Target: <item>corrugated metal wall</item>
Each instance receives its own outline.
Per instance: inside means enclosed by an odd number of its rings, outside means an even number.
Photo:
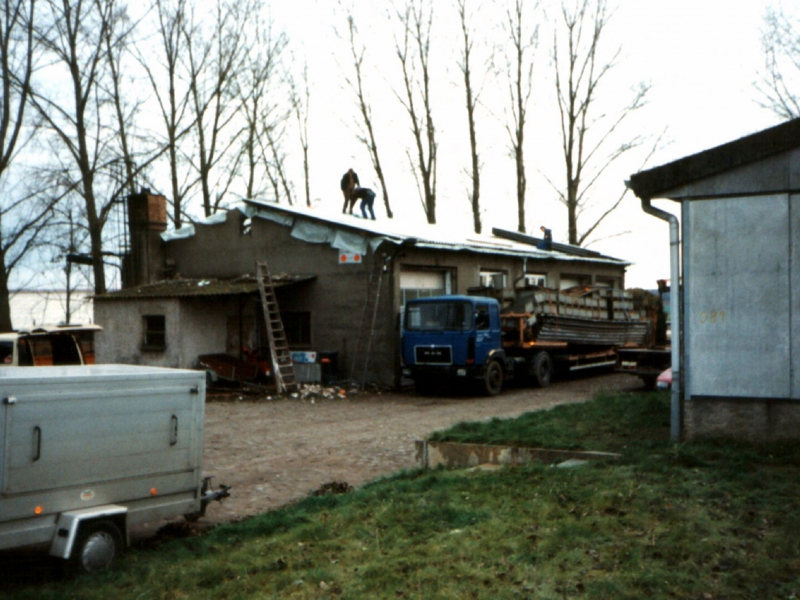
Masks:
[[[683,203],[684,247],[686,397],[705,396],[755,398],[800,399],[800,383],[793,374],[800,359],[800,216],[800,197],[793,198],[791,204],[787,194],[778,195],[691,201]]]

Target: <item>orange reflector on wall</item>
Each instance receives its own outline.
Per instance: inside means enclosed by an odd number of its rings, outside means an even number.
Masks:
[[[34,513],[37,515],[41,515],[43,512],[43,507],[41,506],[36,506],[34,510]]]
[[[151,496],[156,496],[157,494],[157,489],[155,488],[151,488],[150,492]]]

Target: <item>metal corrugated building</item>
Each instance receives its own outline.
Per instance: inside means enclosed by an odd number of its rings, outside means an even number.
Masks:
[[[800,438],[800,214],[800,120],[795,120],[632,176],[628,184],[648,211],[651,198],[667,198],[681,203],[682,249],[682,351],[676,390],[680,407],[672,412],[684,439],[707,436],[724,436],[756,441]]]

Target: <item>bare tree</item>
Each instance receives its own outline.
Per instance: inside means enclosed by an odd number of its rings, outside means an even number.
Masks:
[[[469,24],[467,12],[467,0],[456,0],[456,7],[458,12],[463,40],[463,47],[459,68],[463,74],[470,141],[471,159],[471,166],[470,177],[472,185],[472,189],[469,195],[473,216],[473,225],[475,233],[481,233],[482,229],[480,205],[480,163],[477,142],[475,115],[476,107],[479,99],[480,91],[475,89],[473,79],[473,66],[470,61],[473,56],[474,33]]]
[[[2,80],[2,99],[0,103],[0,182],[2,193],[0,203],[0,331],[10,331],[12,327],[9,300],[9,276],[14,266],[23,256],[24,252],[17,252],[17,258],[9,255],[25,235],[24,229],[35,231],[39,219],[37,214],[17,215],[9,218],[19,204],[19,199],[14,200],[8,188],[8,172],[19,146],[24,146],[29,138],[26,134],[32,130],[26,128],[25,113],[28,103],[31,76],[33,71],[35,0],[4,0],[0,28],[0,76]],[[8,231],[8,221],[16,224],[16,231]]]
[[[245,63],[248,19],[253,15],[254,3],[217,0],[212,22],[208,25],[195,16],[184,24],[183,33],[185,41],[193,123],[195,152],[192,156],[202,192],[203,211],[206,217],[216,212],[236,176],[241,155],[237,147],[238,140],[245,130],[237,124],[236,118],[242,107],[237,92],[237,80]],[[212,183],[215,188],[212,199]],[[218,180],[212,182],[214,174]]]
[[[288,77],[292,109],[297,121],[300,142],[303,154],[304,182],[306,205],[311,206],[310,196],[309,173],[309,151],[308,120],[310,104],[310,90],[308,80],[308,71],[307,64],[304,64],[301,75],[303,86],[302,90],[298,90],[298,84],[290,74]]]
[[[429,68],[431,33],[433,21],[433,2],[429,0],[408,0],[408,5],[395,12],[402,27],[402,40],[396,40],[396,53],[402,68],[405,96],[397,95],[409,116],[417,153],[416,161],[409,158],[416,177],[421,200],[428,223],[436,224],[436,195],[437,145],[431,105],[430,74]]]
[[[289,40],[283,31],[276,33],[271,19],[265,19],[260,15],[254,15],[252,32],[253,42],[247,48],[245,65],[240,78],[239,91],[246,127],[242,149],[245,172],[246,198],[253,198],[260,194],[266,185],[265,176],[272,185],[277,200],[279,196],[279,190],[268,155],[263,150],[270,145],[265,139],[265,130],[273,128],[278,122],[286,118],[285,112],[276,98],[283,96],[280,92],[281,84],[277,76],[283,53]]]
[[[158,40],[156,52],[138,53],[139,62],[147,74],[161,117],[164,132],[159,137],[160,151],[164,153],[169,168],[171,205],[170,217],[175,227],[181,228],[188,195],[199,179],[183,166],[187,160],[182,151],[181,142],[194,126],[189,109],[190,94],[184,77],[183,64],[185,57],[185,39],[183,33],[184,25],[187,19],[187,0],[155,0],[154,10],[156,35]],[[158,130],[151,126],[150,131],[154,133]]]
[[[0,181],[14,158],[21,135],[24,131],[24,118],[29,96],[31,78],[33,70],[35,0],[3,0],[2,21],[0,25],[0,74],[3,91],[0,105]]]
[[[646,138],[638,135],[627,137],[620,143],[613,144],[620,126],[626,118],[645,105],[649,84],[641,83],[631,91],[631,99],[614,113],[598,109],[598,89],[619,59],[621,48],[617,48],[607,60],[598,55],[603,34],[613,12],[609,10],[606,0],[561,0],[560,20],[556,26],[553,45],[553,62],[562,136],[562,148],[566,173],[566,190],[552,184],[567,209],[569,244],[581,245],[620,204],[624,197],[623,193],[585,228],[579,233],[578,226],[579,217],[589,208],[594,206],[591,195],[597,182],[607,169],[624,154],[642,145]]]
[[[265,126],[263,130],[262,152],[265,157],[269,156],[271,160],[267,159],[268,171],[269,178],[273,180],[273,184],[276,194],[276,201],[279,201],[281,192],[284,194],[289,205],[293,205],[293,193],[292,186],[287,177],[285,166],[286,154],[282,148],[281,141],[285,136],[286,123],[284,118],[270,126]]]
[[[513,0],[513,4],[506,12],[506,27],[511,43],[506,53],[506,75],[511,119],[506,125],[515,164],[518,222],[518,231],[524,234],[526,230],[526,221],[525,210],[527,187],[527,181],[524,152],[525,133],[528,122],[528,104],[533,88],[534,55],[538,42],[538,25],[533,20],[533,13],[538,7],[538,1],[532,5],[529,1],[527,11],[524,0]]]
[[[104,88],[105,94],[111,99],[116,119],[116,134],[115,139],[119,144],[117,152],[123,165],[124,179],[120,183],[116,192],[116,196],[127,193],[135,193],[135,178],[137,174],[137,169],[132,146],[131,126],[135,120],[139,108],[140,102],[128,102],[132,95],[129,90],[124,90],[122,78],[124,73],[123,56],[127,55],[127,41],[135,26],[123,14],[119,27],[105,29],[105,48],[108,71],[107,81],[99,81]]]
[[[21,180],[13,186],[4,185],[2,205],[0,209],[0,265],[0,331],[12,331],[12,325],[9,300],[9,282],[13,272],[36,249],[44,243],[42,232],[51,225],[49,221],[53,208],[64,197],[52,188],[48,189],[48,183],[40,180],[35,172],[27,172],[16,179]]]
[[[796,18],[788,16],[780,5],[780,8],[768,7],[765,13],[761,40],[765,58],[764,69],[755,85],[760,97],[758,101],[761,106],[771,111],[782,119],[791,119],[800,117],[800,99],[795,91],[800,88],[800,24]]]
[[[80,194],[85,206],[85,217],[90,239],[95,293],[104,293],[106,289],[102,235],[104,223],[113,204],[99,199],[97,187],[103,185],[104,169],[115,158],[110,149],[110,140],[115,136],[105,104],[108,100],[98,82],[106,76],[107,60],[107,38],[119,25],[125,14],[115,0],[96,0],[73,2],[66,0],[44,0],[47,17],[38,21],[35,29],[37,42],[44,48],[52,62],[42,73],[43,80],[48,73],[61,71],[68,79],[71,94],[68,98],[59,96],[60,86],[52,86],[48,80],[32,90],[31,101],[74,167],[63,170],[64,188]]]
[[[367,149],[381,186],[384,203],[388,218],[393,218],[393,213],[391,208],[385,174],[381,163],[373,125],[372,108],[366,96],[363,81],[363,72],[364,58],[366,49],[357,39],[358,32],[352,12],[348,12],[347,16],[348,26],[348,37],[355,77],[345,75],[345,80],[355,96],[356,104],[362,120],[362,128],[357,134],[357,138]]]

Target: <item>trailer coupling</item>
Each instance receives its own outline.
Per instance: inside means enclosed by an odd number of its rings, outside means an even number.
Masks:
[[[211,488],[211,475],[203,478],[203,484],[201,490],[201,510],[204,514],[207,505],[213,501],[217,501],[221,502],[224,498],[227,498],[231,495],[229,494],[230,486],[221,483],[216,491]]]

